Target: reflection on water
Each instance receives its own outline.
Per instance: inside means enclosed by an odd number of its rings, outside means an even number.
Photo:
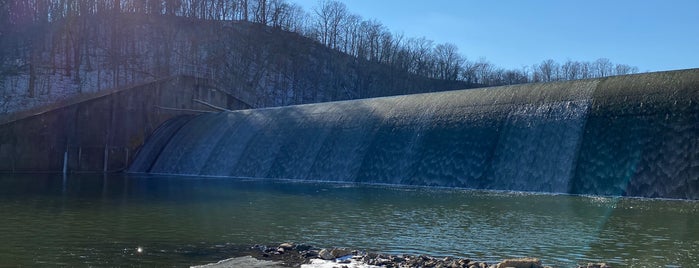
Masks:
[[[593,261],[605,261],[628,267],[694,266],[699,260],[699,202],[472,191],[449,189],[407,188],[251,180],[84,175],[63,177],[50,175],[1,175],[0,183],[0,265],[60,265],[83,264],[104,266],[142,264],[147,265],[198,264],[233,256],[240,247],[255,244],[270,244],[288,241],[306,243],[322,247],[339,246],[393,253],[424,254],[465,257],[492,261],[510,257],[533,256],[542,258],[545,264],[566,266]]]

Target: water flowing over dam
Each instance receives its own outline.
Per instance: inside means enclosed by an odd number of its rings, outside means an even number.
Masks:
[[[519,85],[282,107],[206,114],[194,117],[181,117],[168,121],[147,141],[130,167],[129,172],[144,173],[378,183],[561,193],[699,199],[699,69],[631,75],[596,79]]]

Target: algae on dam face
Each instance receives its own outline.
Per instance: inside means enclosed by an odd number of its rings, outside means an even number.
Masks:
[[[131,167],[132,172],[356,182],[419,185],[526,191],[699,199],[699,96],[699,69],[690,70],[614,77],[609,78],[476,89],[252,110],[203,115],[186,122],[183,127],[170,136],[168,144],[146,145],[142,152],[160,152],[151,164]]]

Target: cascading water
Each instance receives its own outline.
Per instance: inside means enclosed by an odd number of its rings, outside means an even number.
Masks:
[[[140,152],[130,171],[150,173],[380,183],[568,193],[699,199],[699,69],[565,82],[545,83],[391,97],[208,114],[170,124],[177,125],[156,133]]]

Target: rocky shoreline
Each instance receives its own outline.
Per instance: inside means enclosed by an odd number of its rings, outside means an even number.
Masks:
[[[237,257],[206,265],[191,266],[197,268],[260,267],[290,267],[313,268],[376,268],[380,267],[395,268],[429,267],[442,268],[548,268],[551,266],[544,266],[539,258],[506,259],[497,263],[490,263],[472,260],[468,258],[456,258],[448,257],[442,258],[420,255],[391,255],[340,248],[316,248],[312,246],[301,244],[283,243],[276,246],[257,245],[250,247],[248,251],[244,252],[245,257]],[[589,263],[585,265],[579,265],[575,268],[612,268],[605,263]]]

